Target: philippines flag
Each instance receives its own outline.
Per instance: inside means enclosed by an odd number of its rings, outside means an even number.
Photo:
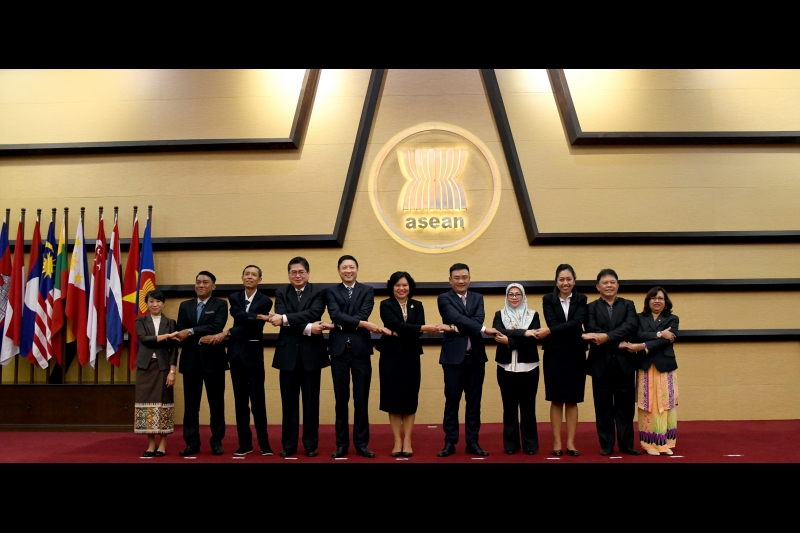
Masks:
[[[140,258],[139,232],[138,217],[134,218],[133,231],[128,254],[123,284],[123,297],[122,301],[123,323],[124,328],[128,332],[130,340],[129,355],[129,368],[134,371],[135,367],[135,362],[138,351],[138,338],[136,335],[135,321],[138,315],[138,282]]]
[[[94,369],[96,362],[96,355],[104,348],[106,341],[105,327],[106,305],[107,294],[106,289],[106,241],[103,220],[101,215],[95,248],[91,279],[87,325],[86,333],[89,339],[89,348],[90,364]]]
[[[6,365],[12,360],[14,356],[20,353],[20,342],[24,293],[24,239],[22,222],[20,222],[14,249],[12,272],[9,285],[2,340],[2,347],[0,351],[0,364]]]
[[[112,233],[108,259],[106,283],[107,287],[107,300],[106,333],[107,338],[106,351],[107,360],[119,369],[122,343],[123,339],[122,324],[122,286],[120,274],[120,243],[118,225],[118,220],[116,217]]]
[[[88,273],[86,252],[83,229],[83,221],[79,220],[75,238],[68,280],[66,306],[66,315],[69,321],[68,327],[77,343],[77,354],[81,365],[86,365],[89,361],[89,340],[87,334],[87,312],[88,304],[86,286],[86,280]],[[69,335],[67,341],[70,342]]]
[[[12,272],[11,263],[11,256],[8,238],[8,229],[4,221],[0,231],[0,334],[3,334],[6,308],[8,302],[10,281]]]

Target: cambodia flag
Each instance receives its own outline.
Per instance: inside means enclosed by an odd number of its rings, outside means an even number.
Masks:
[[[96,362],[96,355],[104,348],[106,341],[105,324],[107,295],[106,290],[106,257],[107,253],[103,219],[101,215],[95,248],[91,278],[87,327],[87,335],[89,339],[89,348],[90,364],[94,369]]]
[[[135,361],[138,351],[138,340],[135,329],[135,321],[138,315],[138,287],[140,256],[139,233],[138,216],[134,220],[132,237],[128,254],[123,284],[122,292],[123,296],[122,301],[123,323],[124,328],[128,332],[130,340],[129,357],[129,367],[131,370],[135,369]]]
[[[75,238],[68,280],[66,306],[66,315],[69,321],[68,325],[77,344],[77,354],[81,365],[86,365],[89,361],[89,339],[87,335],[87,313],[88,303],[86,287],[86,280],[88,273],[86,252],[83,229],[83,221],[79,220]]]
[[[12,272],[11,263],[11,256],[8,238],[8,229],[4,221],[0,231],[0,334],[2,334],[9,293],[10,280]]]
[[[122,286],[120,272],[120,244],[118,224],[116,217],[110,244],[106,278],[107,294],[106,335],[107,339],[106,348],[106,355],[109,362],[119,369],[122,343],[123,339],[122,322]]]
[[[20,353],[20,348],[22,318],[24,294],[24,239],[22,223],[20,221],[14,251],[12,271],[9,285],[2,340],[2,347],[0,351],[0,364],[6,365],[12,360],[14,356]]]

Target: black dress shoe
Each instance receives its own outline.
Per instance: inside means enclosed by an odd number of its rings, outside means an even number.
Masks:
[[[292,456],[297,452],[293,451],[282,450],[279,455],[281,457],[288,457]]]
[[[356,451],[357,455],[359,455],[368,458],[374,458],[375,456],[374,452],[371,451],[368,447],[364,446],[363,447],[357,448]]]
[[[567,447],[566,452],[567,454],[571,456],[576,457],[580,456],[580,452],[577,450],[572,450],[568,448]]]
[[[318,450],[316,449],[312,450],[307,450],[305,453],[307,457],[316,457],[318,454]]]
[[[253,446],[251,445],[249,446],[241,446],[234,452],[234,456],[243,456],[245,455],[253,452]]]
[[[607,456],[608,456],[612,455],[613,451],[613,449],[601,449],[600,455]]]
[[[624,453],[631,455],[640,455],[641,453],[640,451],[634,448],[630,448],[628,449],[622,449],[621,452]]]
[[[344,446],[339,446],[332,455],[332,458],[336,459],[348,455],[348,448]]]
[[[401,451],[397,451],[399,452],[391,452],[391,456],[396,458],[397,457],[404,457],[403,453],[405,453]]]
[[[216,445],[212,446],[212,455],[223,455],[223,449],[221,445]]]
[[[561,449],[553,449],[552,451],[552,455],[554,456],[561,457],[563,454],[563,450]]]
[[[200,450],[199,446],[187,446],[184,450],[180,451],[179,454],[181,456],[193,456],[197,454]]]
[[[403,452],[399,452],[401,457],[409,458],[413,456],[413,452],[409,452],[401,451]]]
[[[443,448],[437,455],[439,457],[446,457],[455,453],[456,451],[455,446],[451,443],[445,443],[444,447]]]
[[[166,455],[166,452],[164,451],[157,450],[153,452],[153,456],[156,457],[162,457]]]
[[[508,449],[504,449],[505,453],[510,455],[514,454],[518,452],[518,450]]]
[[[261,452],[262,456],[273,456],[274,454],[272,449],[268,446],[261,448]]]
[[[481,448],[478,443],[473,443],[475,444],[467,445],[466,449],[466,453],[481,456],[489,456],[489,453]]]
[[[527,449],[523,451],[525,452],[523,453],[530,455],[534,455],[539,451],[537,450]]]
[[[141,456],[141,457],[145,457],[149,458],[154,456],[154,452],[152,451],[144,451]]]

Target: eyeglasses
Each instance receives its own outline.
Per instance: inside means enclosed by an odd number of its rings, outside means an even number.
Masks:
[[[289,275],[292,276],[296,276],[298,275],[303,276],[307,274],[308,272],[304,270],[291,270],[293,271],[289,271]]]
[[[664,302],[665,300],[665,298],[661,297],[655,297],[651,298],[651,301],[660,301]]]
[[[509,293],[508,296],[509,299],[517,299],[522,298],[522,294],[516,293]]]

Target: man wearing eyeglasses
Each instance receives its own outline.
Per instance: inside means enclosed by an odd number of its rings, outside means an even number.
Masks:
[[[322,332],[334,326],[321,320],[326,304],[325,289],[308,283],[310,268],[307,260],[301,256],[290,259],[288,266],[289,285],[276,291],[275,313],[269,321],[273,326],[281,327],[274,356],[272,366],[280,371],[279,378],[283,416],[281,457],[288,457],[297,453],[299,428],[299,397],[302,391],[303,401],[303,445],[307,456],[314,457],[318,455],[319,404],[321,369],[330,365],[326,344]]]

